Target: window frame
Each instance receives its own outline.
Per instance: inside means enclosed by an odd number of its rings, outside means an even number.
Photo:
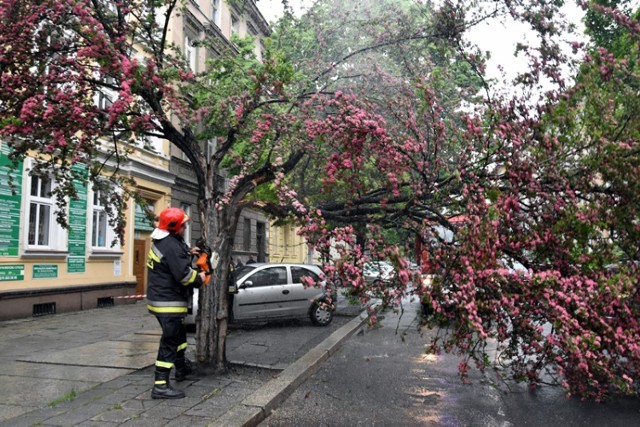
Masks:
[[[184,41],[184,54],[187,66],[193,73],[197,72],[197,55],[198,51],[196,46],[193,45],[194,40],[187,34],[185,34]]]
[[[221,24],[221,4],[220,0],[211,0],[211,20],[214,24],[220,28]]]
[[[87,205],[88,211],[88,224],[90,224],[90,231],[87,236],[89,243],[90,253],[93,255],[97,255],[122,254],[122,249],[116,233],[110,225],[108,221],[108,215],[103,205],[101,204],[96,204],[96,202],[101,203],[100,194],[103,190],[92,188],[90,191],[88,196],[91,203]],[[104,214],[105,233],[104,240],[104,245],[96,245],[95,243],[94,234],[96,230],[95,216],[96,212],[100,212]],[[115,243],[112,247],[111,243],[115,240]]]
[[[302,277],[310,277],[313,281],[315,285],[320,284],[322,280],[318,274],[310,269],[305,267],[295,265],[297,266],[290,266],[291,276],[293,284],[299,284],[308,285],[302,280]],[[299,274],[299,277],[296,276]]]
[[[251,288],[262,288],[274,286],[285,286],[289,284],[287,266],[271,266],[256,271],[248,277],[243,283],[248,281],[252,282]],[[260,276],[265,276],[265,280],[271,275],[275,273],[277,276],[278,280],[282,280],[281,275],[282,272],[284,272],[284,283],[273,283],[265,281],[266,282],[256,282],[255,278],[263,278]]]
[[[236,35],[240,36],[240,19],[235,14],[231,14],[230,23],[230,34],[232,35]]]
[[[32,188],[34,179],[42,180],[42,177],[30,174],[35,161],[28,158],[25,162],[25,174],[22,175],[28,177],[24,181],[25,188],[23,192],[24,196],[24,221],[23,240],[25,252],[41,252],[54,253],[67,252],[68,248],[68,235],[66,230],[56,221],[57,203],[52,193],[56,187],[56,183],[52,176],[48,173],[48,177],[51,183],[50,192],[51,197],[44,197],[40,194],[36,195],[32,195]],[[41,244],[36,239],[35,243],[30,243],[32,204],[36,204],[49,207],[48,220],[47,244]],[[38,230],[36,229],[34,234],[39,235]],[[41,190],[41,184],[37,187]]]

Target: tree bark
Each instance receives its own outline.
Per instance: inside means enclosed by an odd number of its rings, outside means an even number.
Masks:
[[[213,250],[219,254],[218,266],[214,269],[212,279],[209,285],[201,289],[197,322],[197,335],[196,360],[201,370],[205,372],[220,372],[226,370],[227,365],[226,350],[226,341],[229,319],[229,285],[231,260],[240,209],[230,207],[222,211],[211,213],[214,209],[202,210],[201,215],[206,236],[215,236],[212,241],[205,237]]]

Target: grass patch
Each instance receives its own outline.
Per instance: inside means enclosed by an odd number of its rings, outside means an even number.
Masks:
[[[72,388],[70,391],[63,396],[48,403],[48,407],[53,407],[60,403],[73,401],[77,396],[76,390]]]

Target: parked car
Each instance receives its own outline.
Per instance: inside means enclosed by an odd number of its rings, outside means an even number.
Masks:
[[[323,273],[320,268],[314,265],[281,263],[277,264],[267,263],[255,263],[237,268],[233,274],[230,296],[231,317],[233,322],[309,317],[313,324],[326,327],[332,320],[333,316],[333,308],[328,303],[329,299],[324,289]],[[187,326],[195,324],[195,316],[198,311],[198,290],[195,289],[193,299],[193,303],[186,321]],[[310,280],[317,285],[308,286],[303,280],[306,276]]]
[[[368,284],[372,284],[380,282],[391,282],[395,275],[395,270],[393,266],[389,263],[385,261],[372,261],[364,264],[363,267],[363,273],[365,280]]]

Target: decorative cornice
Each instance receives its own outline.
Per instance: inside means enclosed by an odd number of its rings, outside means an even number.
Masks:
[[[120,174],[136,178],[142,178],[169,187],[173,186],[175,182],[175,175],[168,170],[160,168],[129,158],[126,161],[116,165],[116,163],[110,159],[105,160],[105,166],[111,170],[115,170],[117,169]]]

